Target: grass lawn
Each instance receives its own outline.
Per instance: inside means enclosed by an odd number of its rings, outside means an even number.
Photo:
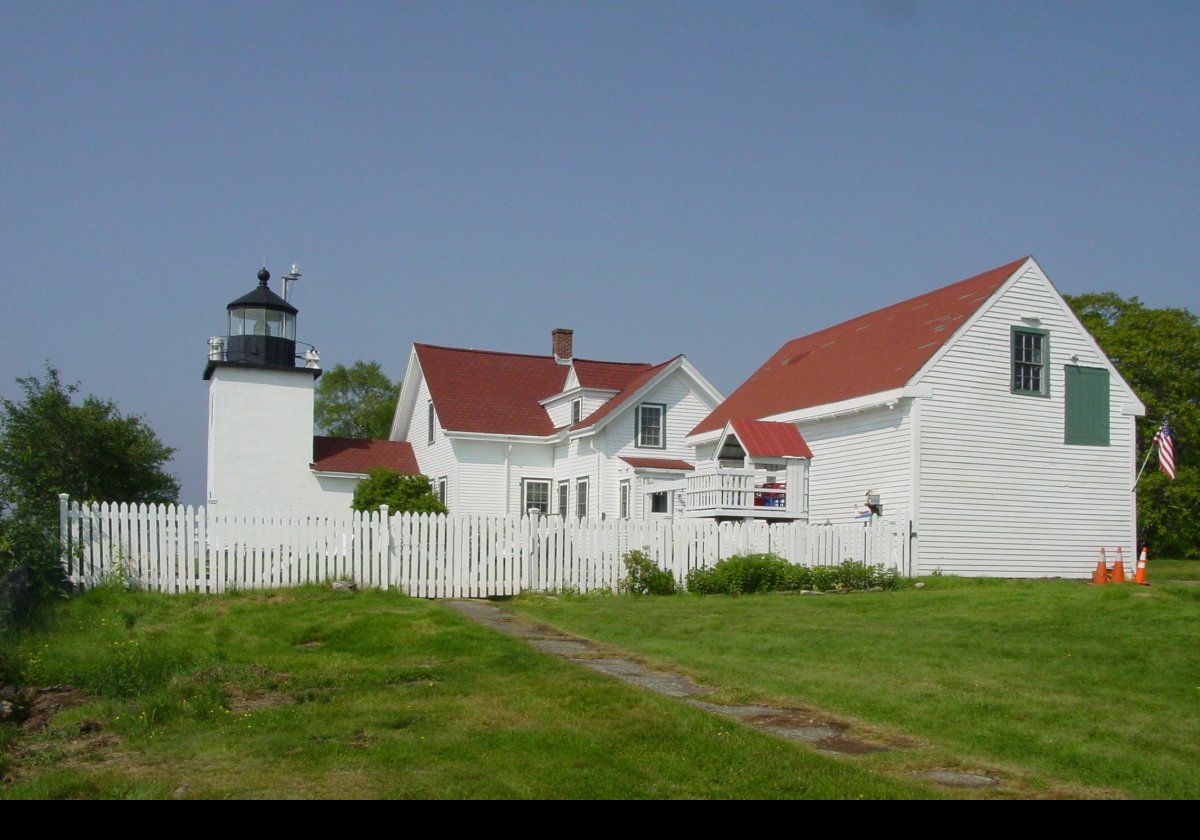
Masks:
[[[41,627],[17,640],[0,640],[0,681],[39,686],[67,683],[86,693],[83,704],[59,711],[42,732],[22,732],[0,724],[0,798],[217,797],[904,797],[938,795],[928,787],[825,756],[540,654],[519,641],[467,622],[443,606],[387,593],[346,594],[312,588],[207,598],[95,591],[57,606]]]
[[[1200,581],[1200,560],[1151,559],[1147,564],[1147,575],[1151,583],[1167,581]],[[1133,565],[1136,571],[1136,564]]]
[[[1005,767],[1022,768],[1047,778],[1137,797],[1199,797],[1200,785],[1200,587],[1179,585],[1092,587],[1079,582],[978,580],[931,578],[923,590],[839,596],[727,596],[520,598],[510,608],[546,623],[635,652],[650,662],[677,666],[701,680],[747,696],[805,704],[892,731],[911,733],[941,750]]]

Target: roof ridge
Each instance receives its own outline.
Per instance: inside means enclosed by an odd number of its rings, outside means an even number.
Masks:
[[[536,354],[507,351],[439,345],[422,342],[413,342],[414,347],[419,347],[464,353],[484,354],[502,356],[508,356],[552,361],[556,360],[556,356],[545,354]],[[595,359],[573,358],[571,362],[584,362],[595,364],[630,366],[647,368],[655,366],[650,363],[638,361],[614,361]]]

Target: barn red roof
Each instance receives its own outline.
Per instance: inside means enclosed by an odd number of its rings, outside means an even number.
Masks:
[[[655,366],[642,369],[635,375],[627,380],[623,388],[615,395],[573,428],[582,429],[590,427],[615,411],[628,400],[631,396],[648,383],[666,367],[674,362],[679,356]]]
[[[620,460],[635,468],[677,471],[690,471],[694,469],[693,465],[685,460],[675,459],[640,457],[624,457]]]
[[[386,467],[404,474],[421,474],[411,445],[406,442],[383,440],[369,440],[335,437],[315,436],[313,440],[313,461],[310,468],[319,472],[365,473],[374,467]]]
[[[796,425],[789,423],[764,421],[739,418],[731,421],[731,427],[749,457],[772,458],[794,457],[812,458],[812,453]]]
[[[570,368],[555,361],[554,356],[540,356],[414,344],[415,349],[441,425],[445,430],[543,437],[556,432],[541,401],[562,391]],[[608,362],[578,359],[573,362],[582,387],[622,391],[578,427],[589,426],[595,417],[629,393],[629,387],[654,367],[644,363]]]
[[[1027,258],[1021,259],[978,275],[788,342],[693,430],[691,435],[719,429],[732,418],[759,418],[903,387],[975,311],[994,294]]]

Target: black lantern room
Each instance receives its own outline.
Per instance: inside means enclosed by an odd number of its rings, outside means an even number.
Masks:
[[[225,361],[233,363],[259,365],[274,367],[294,367],[296,362],[296,316],[299,311],[267,286],[271,274],[263,267],[258,273],[259,286],[252,291],[227,305],[228,327],[225,350]]]

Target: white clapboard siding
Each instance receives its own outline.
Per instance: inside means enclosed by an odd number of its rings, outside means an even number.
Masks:
[[[1066,366],[1104,367],[1107,362],[1067,310],[1058,293],[1037,266],[1031,263],[926,372],[919,383],[930,387],[932,396],[922,400],[920,422],[919,571],[978,576],[1027,577],[1048,576],[1089,577],[1094,569],[1099,545],[1134,552],[1136,496],[1133,492],[1134,436],[1133,396],[1116,376],[1110,377],[1110,446],[1076,446],[1064,444]],[[1032,322],[1049,334],[1049,394],[1033,397],[1011,393],[1010,330]]]
[[[440,598],[504,596],[527,591],[577,591],[616,590],[625,573],[622,558],[629,550],[644,550],[654,562],[684,584],[690,571],[738,554],[772,552],[795,564],[833,566],[848,559],[909,572],[908,527],[890,522],[848,525],[682,520],[611,520],[521,516],[393,514],[384,510],[335,516],[260,513],[210,513],[205,507],[79,503],[60,498],[60,534],[63,566],[72,584],[85,588],[108,583],[161,592],[219,593],[233,589],[282,588],[349,578],[363,588],[396,589],[415,597]]]

